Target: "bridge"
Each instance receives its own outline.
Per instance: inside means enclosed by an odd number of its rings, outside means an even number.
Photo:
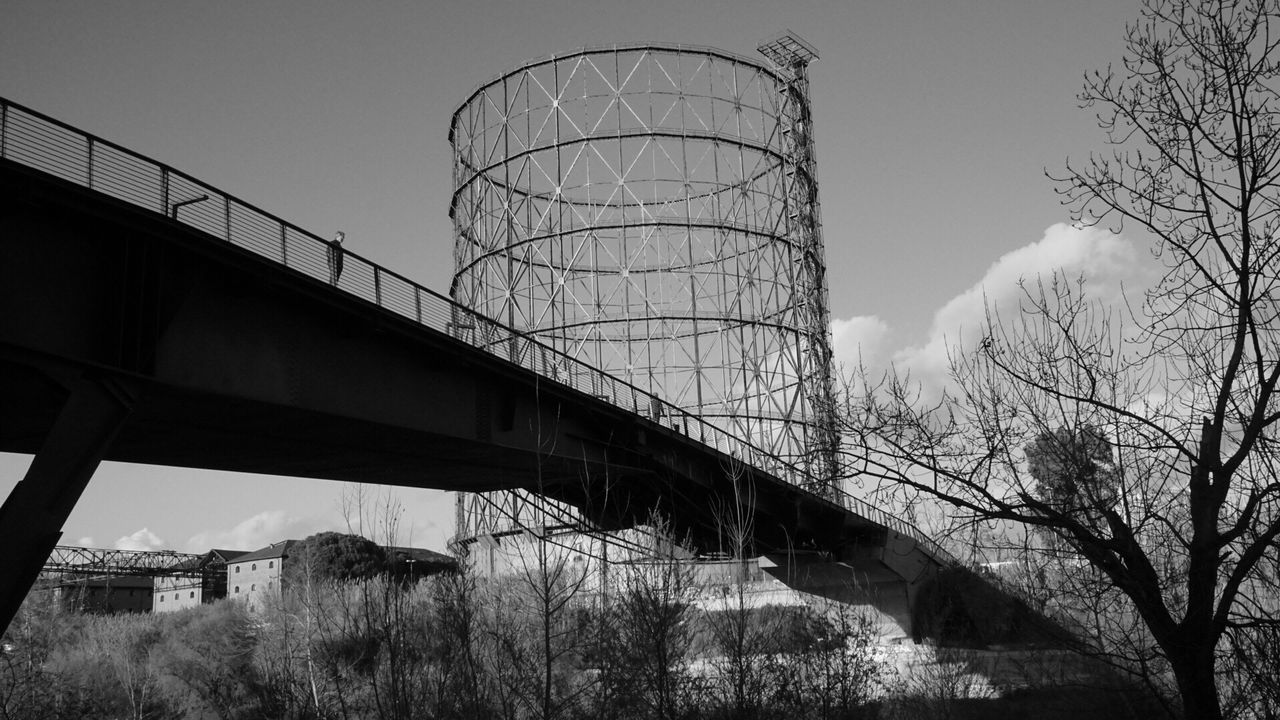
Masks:
[[[59,545],[54,547],[43,564],[42,573],[51,576],[179,576],[200,577],[202,570],[198,566],[201,555],[164,550],[139,551]]]
[[[803,471],[661,399],[546,347],[354,253],[344,252],[341,275],[329,271],[331,246],[319,237],[175,169],[0,98],[0,418],[0,451],[34,454],[31,465],[0,511],[0,628],[5,628],[60,537],[61,528],[100,461],[107,460],[463,491],[521,489],[573,506],[594,530],[620,529],[642,523],[655,506],[669,518],[676,532],[704,551],[723,548],[719,518],[734,510],[750,527],[748,553],[782,558],[788,581],[811,588],[849,587],[855,572],[862,592],[911,633],[919,590],[956,561],[915,527],[846,493],[822,496],[803,490]]]

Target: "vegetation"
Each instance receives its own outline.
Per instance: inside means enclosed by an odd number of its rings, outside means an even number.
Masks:
[[[376,543],[359,535],[333,532],[322,532],[303,539],[290,549],[290,562],[285,565],[291,575],[290,580],[297,582],[301,580],[298,573],[308,573],[317,579],[347,580],[373,577],[383,573],[388,567],[388,558],[384,549]]]
[[[901,375],[864,379],[864,391],[850,398],[847,426],[867,477],[878,477],[883,496],[945,520],[941,532],[1003,544],[1010,557],[1027,558],[1027,575],[1047,608],[1071,616],[1097,656],[1140,678],[1168,700],[1167,715],[1210,720],[1241,714],[1275,718],[1274,673],[1263,669],[1274,648],[1280,520],[1278,429],[1280,422],[1280,103],[1280,5],[1273,0],[1145,0],[1140,17],[1127,31],[1126,53],[1119,65],[1087,75],[1080,99],[1096,116],[1112,151],[1069,165],[1056,183],[1079,223],[1108,222],[1137,242],[1148,242],[1165,275],[1141,296],[1115,307],[1092,302],[1086,279],[1058,276],[1027,281],[1017,316],[1005,317],[994,307],[978,346],[952,349],[949,386],[941,398]]]
[[[877,628],[861,607],[814,598],[801,605],[738,604],[742,581],[697,594],[687,565],[661,559],[614,566],[610,586],[580,586],[563,607],[541,601],[548,596],[519,571],[501,578],[478,578],[466,571],[407,583],[393,574],[350,580],[328,580],[290,588],[282,599],[252,614],[242,602],[226,601],[169,614],[110,616],[69,613],[45,594],[33,593],[8,631],[0,658],[0,719],[54,718],[216,719],[285,718],[296,720],[457,718],[649,720],[658,718],[709,719],[998,717],[1007,711],[1033,712],[1040,718],[1072,718],[1083,708],[1097,718],[1141,718],[1122,704],[1133,695],[1118,691],[1087,701],[1075,697],[1079,673],[1056,668],[1019,671],[1028,680],[995,693],[979,669],[982,659],[928,646],[898,646],[923,665],[907,675],[892,671],[910,663],[877,644]],[[529,565],[558,567],[561,554],[546,551],[546,559]],[[564,584],[550,597],[565,598]]]
[[[0,718],[287,718],[325,720],[333,718],[605,718],[856,717],[867,708],[879,674],[866,628],[849,609],[833,612],[829,605],[756,609],[752,621],[779,633],[755,658],[771,691],[754,697],[746,715],[708,654],[713,654],[711,612],[697,609],[687,565],[662,560],[617,568],[610,592],[588,591],[568,554],[545,549],[530,554],[528,567],[503,578],[480,580],[465,571],[407,583],[392,573],[343,579],[310,575],[256,614],[234,600],[161,615],[102,616],[66,611],[46,593],[33,593],[10,628],[0,660]]]

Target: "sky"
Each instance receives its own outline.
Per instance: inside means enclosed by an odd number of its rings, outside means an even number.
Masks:
[[[252,2],[6,0],[0,30],[0,95],[178,169],[324,237],[343,229],[349,249],[432,288],[447,292],[452,260],[452,229],[447,212],[452,180],[448,132],[452,113],[479,85],[531,59],[590,46],[645,42],[711,46],[753,57],[757,44],[791,28],[821,55],[809,69],[834,335],[838,360],[905,365],[923,376],[944,372],[946,347],[980,325],[984,304],[1014,297],[1018,280],[1059,269],[1085,275],[1104,298],[1150,274],[1150,260],[1134,242],[1101,229],[1076,228],[1045,175],[1105,148],[1092,114],[1075,101],[1085,72],[1120,63],[1125,24],[1138,16],[1137,0],[774,0],[649,0],[645,2],[492,0],[355,3],[337,0]],[[103,463],[64,528],[63,543],[134,549],[251,549],[324,530],[346,530],[352,487],[330,482]],[[453,497],[435,490],[369,490],[401,505],[399,542],[440,549],[453,531]],[[30,457],[0,453],[0,491],[7,494],[29,465]]]

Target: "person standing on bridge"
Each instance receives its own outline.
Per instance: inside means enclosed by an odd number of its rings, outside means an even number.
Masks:
[[[342,272],[343,266],[344,252],[342,245],[345,235],[343,231],[338,231],[332,241],[330,241],[328,249],[328,267],[331,284],[336,285]]]

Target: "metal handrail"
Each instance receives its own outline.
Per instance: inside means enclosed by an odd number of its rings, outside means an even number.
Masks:
[[[173,168],[0,97],[0,158],[21,164],[162,215],[334,287],[389,312],[451,336],[565,386],[634,413],[777,477],[800,490],[814,480],[801,468],[658,397],[456,303],[442,295],[344,249],[342,270],[335,278],[329,266],[334,246],[320,237]],[[957,564],[954,557],[909,523],[836,488],[834,498],[820,498],[910,538],[942,564]]]

